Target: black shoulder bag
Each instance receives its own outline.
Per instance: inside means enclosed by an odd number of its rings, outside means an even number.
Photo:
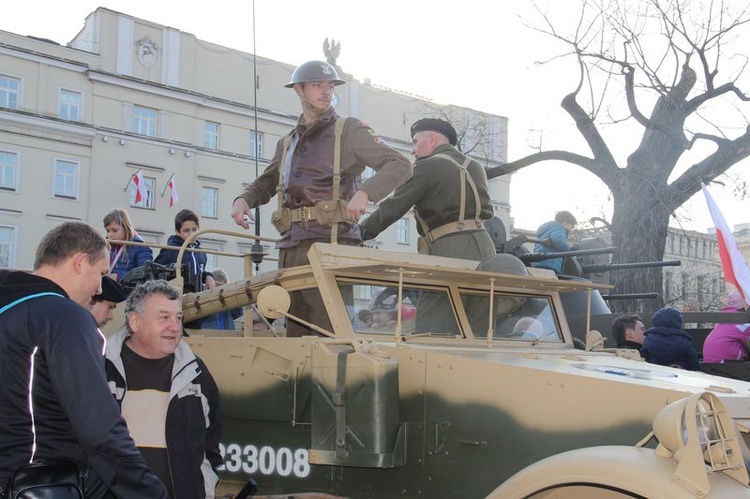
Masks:
[[[42,460],[23,465],[16,469],[10,477],[7,488],[6,499],[85,499],[85,484],[84,479],[76,463],[72,460],[60,459],[53,460]],[[43,296],[63,296],[57,293],[45,292],[23,297],[1,308],[0,314],[13,306],[30,299]]]

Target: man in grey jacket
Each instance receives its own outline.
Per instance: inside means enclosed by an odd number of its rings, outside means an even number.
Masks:
[[[107,363],[106,368],[112,394],[121,406],[122,412],[137,446],[150,466],[167,487],[171,497],[182,499],[214,498],[218,478],[216,470],[222,463],[219,445],[221,430],[219,419],[219,398],[217,386],[206,366],[181,339],[182,325],[181,292],[164,280],[153,280],[139,285],[131,293],[125,305],[126,327],[109,339],[106,352]]]

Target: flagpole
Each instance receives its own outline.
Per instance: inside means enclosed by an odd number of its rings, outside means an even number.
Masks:
[[[132,174],[123,190],[123,192],[126,192],[129,186],[135,177],[142,169],[138,169],[137,171]]]
[[[171,180],[172,180],[175,175],[175,173],[173,173],[168,179],[162,192],[160,196],[161,197],[163,198]]]

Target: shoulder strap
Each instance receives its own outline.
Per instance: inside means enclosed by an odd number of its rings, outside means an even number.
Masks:
[[[0,308],[0,313],[2,313],[16,305],[31,299],[44,296],[57,296],[63,298],[65,297],[59,293],[51,292],[41,292],[23,297],[22,297]]]
[[[283,207],[283,199],[284,179],[283,175],[288,151],[291,144],[292,136],[294,129],[287,134],[286,134],[283,140],[282,152],[278,166],[278,182],[277,186],[278,208],[280,211]]]
[[[332,200],[337,201],[340,196],[340,185],[341,175],[340,171],[341,157],[341,140],[345,123],[347,118],[343,116],[337,116],[334,128],[334,147],[333,170]],[[338,223],[333,223],[331,229],[331,244],[337,244]]]
[[[463,164],[461,164],[449,155],[443,153],[439,153],[434,156],[449,160],[452,163],[459,169],[461,181],[460,192],[460,209],[458,224],[463,225],[465,218],[466,196],[466,184],[468,183],[472,191],[475,204],[475,209],[474,220],[478,227],[481,223],[481,203],[475,181],[468,171],[468,166],[471,161],[470,157],[466,156]]]

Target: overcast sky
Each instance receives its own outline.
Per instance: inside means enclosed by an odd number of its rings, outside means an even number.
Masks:
[[[438,103],[464,106],[509,118],[509,161],[528,155],[529,129],[544,130],[545,145],[569,146],[579,140],[570,120],[558,103],[575,86],[575,74],[568,70],[571,63],[562,61],[539,67],[536,63],[564,50],[542,35],[522,25],[519,15],[530,20],[533,16],[528,0],[463,0],[457,3],[434,0],[384,0],[374,3],[340,0],[313,2],[298,0],[255,0],[255,23],[252,0],[217,0],[199,3],[169,0],[58,0],[4,2],[0,29],[24,35],[46,37],[65,45],[82,29],[86,16],[100,6],[172,27],[226,47],[252,52],[254,43],[259,55],[295,65],[307,60],[323,58],[322,43],[326,37],[340,41],[342,48],[338,63],[348,73],[361,80],[368,77],[372,83],[429,98]],[[596,177],[576,167],[562,163],[546,163],[526,168],[512,177],[510,202],[516,227],[533,230],[563,208],[574,212],[580,220],[593,216],[610,216],[609,192]],[[733,199],[731,186],[711,189],[729,224],[750,223],[750,201]],[[712,225],[701,193],[679,212],[682,227],[702,231]],[[554,0],[555,16],[568,15],[572,0]],[[729,170],[750,180],[750,168],[746,162]],[[589,155],[587,150],[579,147],[576,151]]]

